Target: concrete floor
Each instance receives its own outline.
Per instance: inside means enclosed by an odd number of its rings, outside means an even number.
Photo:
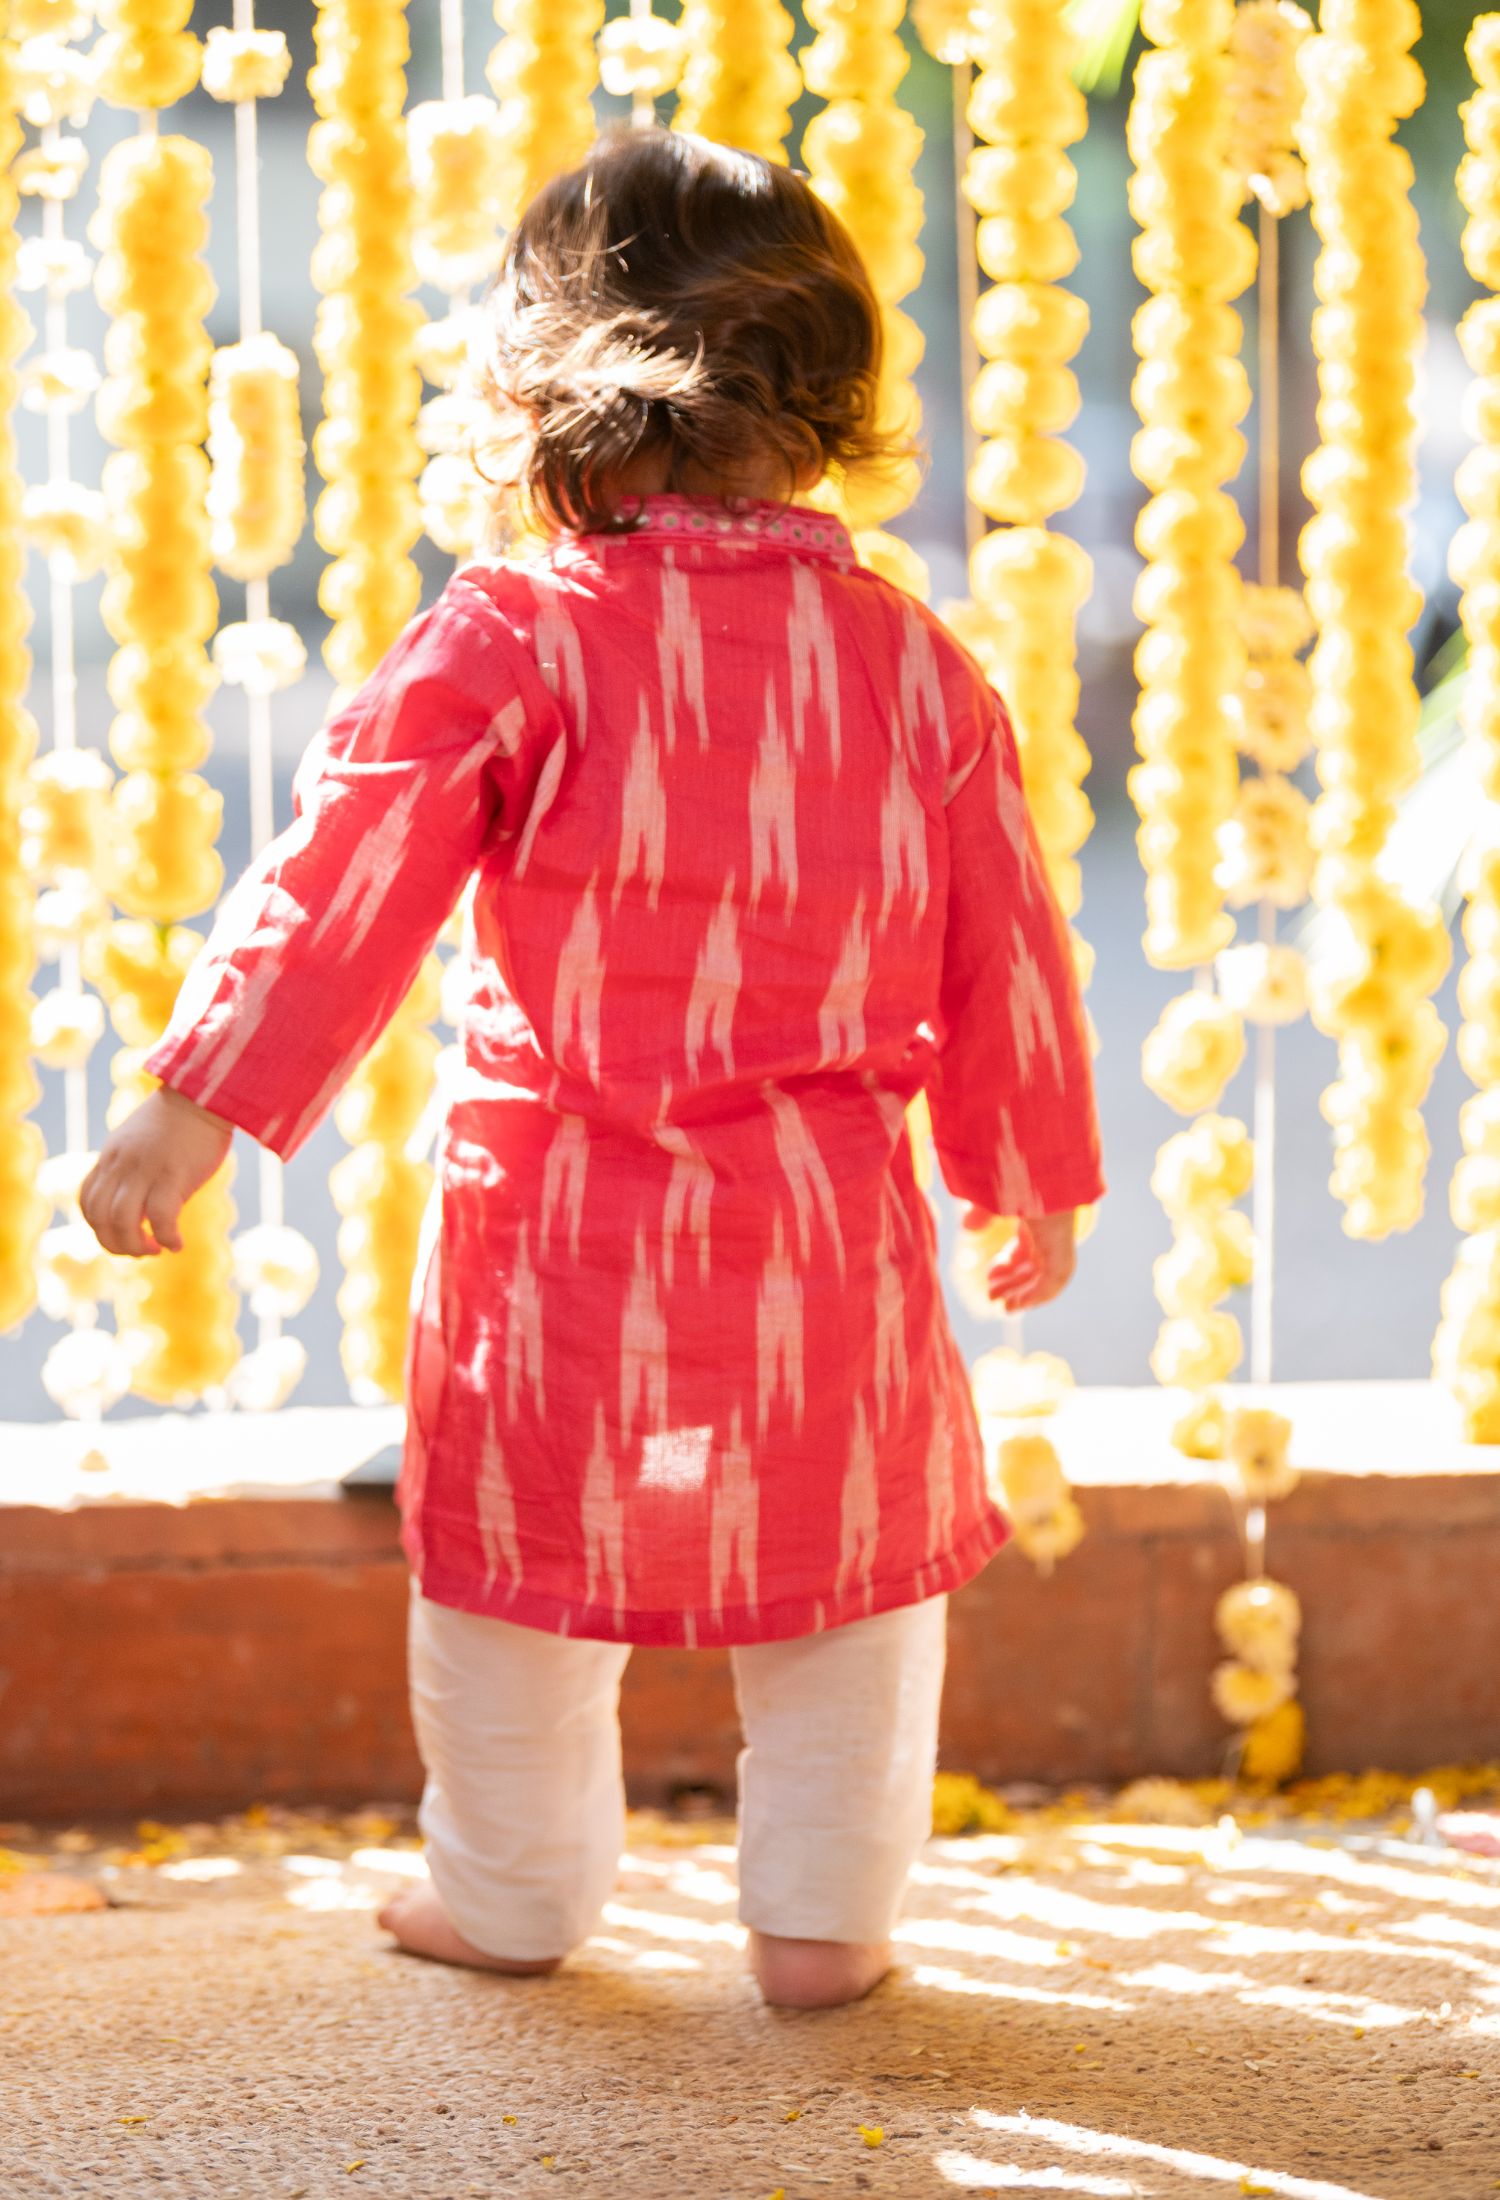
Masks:
[[[913,1885],[899,1944],[901,1970],[861,2006],[825,2015],[766,2011],[745,1979],[734,1912],[732,1827],[638,1821],[601,1934],[555,1979],[510,1982],[395,1954],[371,1915],[388,1890],[423,1867],[410,1835],[374,1816],[335,1829],[292,1820],[156,1835],[112,1850],[77,1832],[50,1861],[108,1893],[112,1908],[0,1922],[0,2048],[7,2079],[0,2187],[4,2200],[153,2197],[324,2200],[361,2191],[393,2200],[571,2192],[646,2200],[1039,2192],[1177,2200],[1186,2195],[1270,2193],[1292,2200],[1479,2200],[1500,2182],[1500,1863],[1422,1846],[1392,1830],[1052,1822],[1042,1813],[1010,1833],[932,1842]]]

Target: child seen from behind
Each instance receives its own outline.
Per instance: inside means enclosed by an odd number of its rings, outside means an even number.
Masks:
[[[1086,1032],[1063,920],[1042,868],[1005,709],[973,661],[926,608],[858,564],[845,526],[803,501],[824,477],[891,462],[874,414],[880,314],[850,238],[800,175],[696,138],[654,130],[614,135],[532,201],[489,294],[482,388],[495,413],[500,485],[517,492],[539,545],[465,563],[314,740],[296,775],[296,818],[229,895],[148,1066],[162,1087],[108,1138],[84,1192],[84,1212],[108,1249],[149,1257],[179,1244],[179,1209],[223,1162],[236,1125],[284,1157],[298,1151],[395,1011],[468,884],[460,1068],[449,1090],[414,1295],[399,1503],[412,1578],[408,1651],[430,1881],[389,1904],[381,1921],[414,1953],[505,1972],[551,1971],[591,1933],[612,1887],[624,1832],[617,1694],[632,1644],[729,1645],[746,1743],[739,1760],[740,1912],[765,1998],[805,2007],[855,1999],[884,1975],[907,1874],[929,1830],[948,1593],[976,1574],[1006,1538],[938,1281],[934,1219],[913,1175],[905,1109],[925,1089],[942,1175],[969,1220],[1023,1218],[988,1287],[1012,1311],[1053,1298],[1073,1271],[1074,1212],[1103,1193]]]

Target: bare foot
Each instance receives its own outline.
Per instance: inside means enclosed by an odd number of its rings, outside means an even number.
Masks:
[[[874,1944],[846,1943],[775,1936],[752,1930],[749,1937],[751,1965],[765,2001],[774,2006],[805,2008],[833,2007],[863,1998],[890,1971],[892,1960],[890,1943]]]
[[[431,1881],[425,1881],[395,1896],[378,1912],[378,1923],[394,1935],[405,1952],[445,1962],[516,1975],[539,1975],[556,1971],[562,1959],[510,1959],[485,1953],[466,1940],[453,1925]]]

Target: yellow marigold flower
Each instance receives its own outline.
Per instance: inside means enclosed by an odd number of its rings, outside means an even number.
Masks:
[[[1217,1665],[1212,1676],[1213,1699],[1222,1716],[1231,1723],[1248,1726],[1274,1712],[1292,1696],[1295,1684],[1291,1672],[1267,1672],[1233,1660]]]
[[[273,98],[282,92],[291,68],[291,54],[285,35],[281,31],[258,29],[236,31],[224,25],[209,29],[204,44],[201,77],[203,89],[215,100],[226,103]]]
[[[1170,1318],[1163,1323],[1149,1360],[1154,1375],[1165,1387],[1208,1388],[1228,1378],[1242,1356],[1243,1342],[1239,1324],[1232,1316],[1219,1312],[1206,1311],[1187,1316]]]
[[[1171,1249],[1153,1262],[1153,1283],[1158,1302],[1169,1316],[1190,1316],[1211,1307],[1231,1291],[1248,1285],[1254,1272],[1254,1242],[1250,1218],[1238,1211],[1207,1208],[1192,1218],[1179,1221]]]
[[[1158,1153],[1150,1188],[1171,1215],[1187,1217],[1209,1203],[1231,1204],[1249,1189],[1253,1174],[1253,1146],[1245,1125],[1234,1119],[1208,1114],[1165,1142]]]
[[[310,1301],[319,1277],[319,1262],[313,1246],[301,1233],[283,1225],[262,1224],[241,1233],[233,1244],[235,1278],[255,1314],[291,1319]]]
[[[1233,813],[1222,830],[1219,878],[1231,905],[1238,908],[1264,899],[1286,909],[1298,907],[1308,896],[1313,860],[1308,831],[1310,806],[1298,788],[1281,776],[1263,771],[1258,777],[1241,784]]]
[[[1214,962],[1220,995],[1250,1023],[1279,1025],[1293,1022],[1307,1012],[1306,962],[1300,951],[1288,945],[1269,942],[1252,942],[1223,950]]]
[[[1292,1697],[1272,1711],[1257,1718],[1247,1729],[1240,1761],[1240,1776],[1248,1783],[1275,1788],[1294,1776],[1300,1768],[1305,1750],[1306,1722],[1302,1705]]]
[[[1262,1576],[1235,1584],[1221,1595],[1215,1607],[1215,1623],[1225,1649],[1242,1662],[1262,1670],[1278,1672],[1295,1664],[1297,1639],[1301,1623],[1301,1608],[1293,1590]]]
[[[606,24],[599,38],[600,78],[605,90],[615,97],[654,100],[674,88],[680,76],[685,58],[680,25],[650,14],[630,14]]]
[[[998,1418],[1041,1416],[1054,1412],[1074,1386],[1072,1373],[1063,1359],[1044,1352],[1025,1354],[1002,1346],[980,1355],[971,1368],[971,1384],[976,1407],[980,1415]]]
[[[1299,1480],[1298,1470],[1287,1462],[1292,1425],[1286,1418],[1264,1409],[1238,1408],[1231,1411],[1226,1424],[1225,1457],[1236,1472],[1245,1495],[1251,1502],[1263,1502],[1288,1495]]]
[[[38,1303],[44,1315],[53,1320],[76,1324],[83,1315],[91,1319],[93,1306],[111,1293],[114,1275],[111,1256],[104,1252],[92,1230],[81,1221],[62,1224],[44,1232],[38,1250]]]
[[[999,1444],[995,1461],[1001,1501],[1011,1520],[1019,1546],[1041,1565],[1049,1566],[1075,1548],[1086,1530],[1083,1518],[1071,1496],[1056,1450],[1045,1437],[1012,1436]]]
[[[938,1771],[933,1778],[933,1832],[940,1836],[955,1836],[977,1831],[1003,1831],[1014,1822],[1014,1814],[1004,1802],[972,1774]]]
[[[1168,1003],[1142,1047],[1142,1074],[1149,1089],[1181,1113],[1194,1113],[1214,1106],[1243,1060],[1246,1044],[1239,1012],[1212,993],[1194,990],[1178,996]]]
[[[1297,55],[1314,28],[1311,17],[1291,0],[1247,0],[1238,8],[1230,41],[1232,68],[1230,98],[1232,112],[1231,159],[1245,196],[1253,193],[1270,215],[1283,216],[1306,204],[1307,188],[1302,163],[1295,150],[1302,92]]]
[[[30,1046],[39,1061],[53,1069],[82,1069],[102,1035],[106,1024],[103,1003],[93,994],[58,988],[42,995],[32,1006],[30,1021]]]
[[[1173,1424],[1171,1438],[1172,1445],[1187,1457],[1205,1460],[1217,1460],[1223,1457],[1226,1422],[1223,1400],[1213,1392],[1197,1399]]]

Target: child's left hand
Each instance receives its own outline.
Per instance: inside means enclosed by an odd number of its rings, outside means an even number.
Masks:
[[[1076,1266],[1076,1210],[1018,1219],[1015,1239],[988,1271],[987,1290],[990,1299],[1000,1301],[1006,1313],[1012,1315],[1055,1299],[1070,1281]],[[980,1230],[997,1219],[973,1205],[964,1212],[964,1228]]]
[[[232,1141],[232,1125],[184,1096],[164,1086],[150,1096],[106,1138],[94,1166],[80,1189],[80,1209],[102,1246],[111,1253],[144,1256],[183,1249],[178,1219],[185,1202],[221,1167]]]

